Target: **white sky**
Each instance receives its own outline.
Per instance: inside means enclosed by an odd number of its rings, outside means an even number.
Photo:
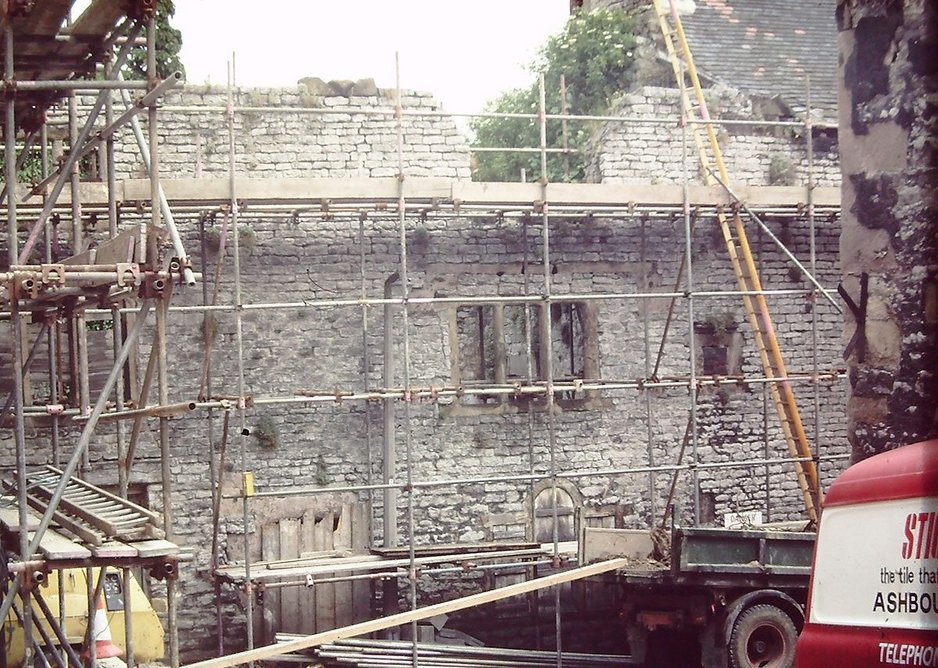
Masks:
[[[293,86],[302,77],[317,76],[325,80],[374,78],[379,87],[390,88],[395,86],[395,50],[400,53],[401,88],[432,92],[449,112],[480,111],[484,103],[502,91],[531,83],[534,75],[525,70],[546,37],[561,30],[568,16],[569,0],[357,0],[265,0],[261,3],[224,0],[176,0],[176,13],[172,23],[183,33],[182,57],[189,83],[226,84],[228,63],[234,51],[238,86]]]

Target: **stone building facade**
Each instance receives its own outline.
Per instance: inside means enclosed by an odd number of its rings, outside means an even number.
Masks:
[[[221,547],[228,560],[243,559],[246,532],[253,560],[261,556],[260,535],[265,525],[350,502],[364,504],[375,520],[370,534],[377,545],[384,539],[382,494],[327,491],[380,481],[383,403],[349,400],[303,401],[310,394],[384,388],[385,335],[391,336],[393,386],[405,385],[405,368],[410,387],[478,387],[543,381],[547,352],[552,352],[556,379],[604,381],[623,388],[561,393],[554,415],[546,414],[542,401],[512,394],[444,397],[399,403],[392,429],[399,460],[394,479],[419,483],[399,495],[401,537],[423,543],[525,538],[552,541],[530,512],[555,473],[580,522],[640,528],[662,521],[674,464],[694,464],[678,476],[674,520],[719,525],[724,513],[759,509],[769,521],[803,517],[792,464],[763,464],[787,453],[763,384],[730,382],[700,390],[696,439],[680,454],[690,406],[687,384],[635,389],[650,373],[669,310],[669,297],[631,298],[628,293],[671,292],[684,248],[684,219],[672,211],[578,217],[551,213],[549,279],[555,305],[488,302],[485,298],[545,295],[541,218],[508,213],[417,213],[405,219],[410,296],[448,299],[408,305],[406,321],[400,307],[363,309],[354,300],[400,294],[400,228],[396,212],[370,208],[365,215],[333,215],[315,201],[303,210],[252,212],[249,202],[239,218],[243,304],[290,303],[288,308],[242,310],[244,392],[255,401],[247,413],[248,436],[231,431],[223,475],[226,490],[237,497],[242,469],[252,471],[260,491],[320,488],[325,492],[256,501],[245,518],[236,499],[224,500],[219,526]],[[302,91],[238,91],[234,120],[236,173],[241,177],[380,177],[397,175],[397,125],[391,116],[350,114],[348,107],[390,109],[388,98],[309,97]],[[221,448],[222,416],[201,411],[171,420],[174,535],[192,554],[181,579],[180,640],[187,657],[210,651],[215,642],[205,630],[214,608],[214,586],[208,567],[212,537],[211,453]],[[695,297],[692,321],[686,300],[678,300],[656,376],[663,381],[690,376],[691,332],[699,377],[763,375],[738,295]],[[769,300],[790,372],[807,374],[839,367],[841,318],[823,302],[810,300],[810,287],[767,237],[752,233],[766,288],[788,291]],[[169,96],[161,122],[161,172],[164,177],[227,178],[228,159],[223,92],[195,88]],[[217,312],[210,328],[200,310],[170,314],[170,401],[196,400],[207,330],[212,338],[212,396],[238,395],[237,322],[231,309]],[[469,178],[469,150],[449,119],[404,114],[404,177]],[[842,380],[796,385],[807,429],[820,454],[825,484],[843,467],[846,450]],[[734,290],[732,271],[711,215],[703,214],[693,233],[694,290],[711,292]],[[177,216],[189,250],[209,285],[215,278],[224,211],[181,210]],[[613,138],[597,152],[603,180],[629,179],[629,169],[655,164],[663,145],[628,143],[628,153],[645,157],[630,167]],[[158,507],[161,487],[157,439],[154,432],[143,437],[132,481],[141,498]],[[837,216],[816,221],[817,277],[828,286],[839,277]],[[809,254],[809,219],[797,214],[767,219],[768,226],[801,258]],[[90,454],[92,481],[113,484],[114,435],[104,427]],[[231,243],[225,247],[219,304],[234,304]],[[139,178],[141,165],[126,143],[119,153],[122,176]],[[408,92],[403,108],[433,111],[432,98]],[[178,291],[174,306],[197,306],[203,297],[199,289]],[[239,621],[236,591],[225,591],[226,614]],[[230,641],[244,637],[236,621],[225,626]],[[767,167],[760,161],[747,183],[761,182]],[[2,432],[3,453],[12,452],[12,436]],[[200,216],[209,242],[201,255]],[[47,458],[47,449],[35,450],[36,463]],[[545,341],[547,320],[553,332],[551,347]],[[287,404],[263,401],[275,397],[295,399]],[[262,421],[272,438],[258,438]]]

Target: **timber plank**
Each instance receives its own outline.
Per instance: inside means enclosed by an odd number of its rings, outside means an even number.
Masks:
[[[332,202],[351,202],[375,200],[397,201],[399,182],[393,177],[340,179],[318,178],[242,178],[236,179],[235,188],[239,199],[261,203],[301,202],[306,206],[325,200]],[[486,183],[452,179],[412,177],[404,181],[404,196],[411,200],[451,204],[455,202],[527,210],[545,197],[545,191],[536,183]],[[581,184],[551,183],[546,188],[547,201],[555,205],[621,207],[624,211],[629,204],[682,206],[684,189],[678,184]],[[170,202],[226,202],[231,200],[228,179],[182,179],[164,179],[161,183]],[[755,207],[804,205],[808,202],[808,188],[797,186],[733,186],[738,196],[749,205]],[[712,186],[689,186],[688,193],[692,207],[731,203],[731,198],[720,185]],[[148,201],[150,197],[150,180],[133,179],[122,182],[124,199],[131,201]],[[815,206],[840,207],[840,192],[838,187],[816,187],[812,194]]]
[[[47,559],[52,560],[80,560],[92,558],[92,552],[88,548],[77,543],[57,533],[51,529],[47,529],[43,535],[38,549],[40,554]],[[30,533],[30,541],[35,534]]]
[[[282,630],[289,632],[300,628],[299,620],[300,610],[299,598],[300,593],[296,585],[291,585],[281,588],[281,606],[282,616],[280,625]],[[280,551],[280,557],[288,559],[297,558],[300,552],[299,541],[300,520],[295,518],[284,518],[279,521]]]
[[[300,627],[304,633],[316,633],[316,614],[315,602],[316,594],[314,586],[307,586],[300,591]],[[310,509],[305,512],[302,518],[301,524],[299,549],[301,558],[306,557],[315,552],[316,547],[314,531],[316,522],[316,516],[314,511]]]
[[[263,605],[263,613],[265,637],[270,640],[278,630],[282,630],[280,626],[282,615],[280,603],[280,589],[275,587],[265,590]],[[273,560],[279,558],[280,554],[279,541],[279,524],[268,524],[261,527],[261,555],[263,560]]]
[[[366,552],[371,541],[370,513],[366,504],[358,503],[353,505],[352,526],[352,549],[358,553]],[[371,596],[372,580],[354,580],[352,584],[352,622],[362,621],[371,617]]]
[[[19,514],[18,508],[15,506],[4,506],[0,507],[0,526],[6,531],[15,534],[20,533]],[[40,519],[31,513],[27,513],[27,531],[34,531],[40,524]]]
[[[351,581],[335,582],[335,596],[336,626],[346,626],[355,622],[352,595],[353,589]],[[338,546],[351,548],[353,542],[352,525],[353,503],[343,503],[338,524],[335,533],[335,541]]]
[[[101,544],[92,548],[92,553],[94,557],[102,559],[130,559],[138,557],[139,552],[133,545],[113,540]]]
[[[615,559],[573,569],[545,577],[420,608],[285,642],[190,664],[185,668],[224,668],[283,655],[342,639],[371,633],[396,626],[489,603],[513,596],[543,589],[624,568],[629,564],[629,559]]]
[[[172,542],[160,539],[150,539],[152,540],[135,541],[130,544],[138,551],[139,558],[149,558],[178,555],[180,551],[179,546]]]
[[[314,585],[316,592],[316,616],[318,629],[332,629],[336,627],[336,618],[335,601],[336,595],[334,583],[318,583]],[[334,533],[333,529],[335,518],[333,512],[328,512],[314,527],[316,548],[320,550],[330,550],[335,548]],[[332,577],[335,573],[327,570],[322,573],[322,577]]]

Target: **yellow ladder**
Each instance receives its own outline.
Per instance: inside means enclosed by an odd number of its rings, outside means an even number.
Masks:
[[[743,293],[743,303],[760,357],[773,402],[777,411],[790,455],[794,458],[797,477],[808,515],[813,521],[818,519],[822,498],[817,470],[787,374],[777,338],[770,316],[755,261],[749,245],[742,218],[737,212],[732,215],[732,226],[721,206],[717,211],[717,216],[739,288]],[[702,177],[706,185],[714,185],[714,173],[722,184],[729,186],[729,178],[713,124],[707,122],[710,118],[698,76],[674,0],[652,0],[681,96],[683,111],[692,131],[700,161]],[[700,126],[705,128],[707,142],[701,137]],[[693,90],[693,100],[688,89]]]

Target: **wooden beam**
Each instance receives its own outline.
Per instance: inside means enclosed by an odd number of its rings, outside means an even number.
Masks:
[[[305,208],[318,208],[323,201],[367,204],[374,201],[397,202],[398,182],[395,177],[381,178],[236,178],[235,189],[238,199],[246,202],[293,204]],[[404,180],[404,197],[412,202],[422,202],[428,205],[479,205],[499,208],[529,210],[545,196],[540,185],[528,183],[486,183],[454,179],[413,177]],[[626,207],[630,204],[680,207],[684,201],[681,185],[621,184],[548,184],[546,191],[547,201],[555,206],[604,207]],[[228,179],[191,179],[163,179],[162,184],[169,203],[190,203],[219,204],[231,201]],[[791,207],[807,204],[809,191],[803,187],[769,186],[738,187],[737,194],[752,207]],[[733,203],[721,186],[690,186],[689,193],[691,206],[709,206]],[[150,180],[128,180],[123,182],[124,201],[148,201],[150,197]],[[835,187],[814,188],[813,198],[816,206],[840,207],[840,189]]]
[[[254,661],[264,660],[342,639],[374,632],[392,627],[468,608],[578,580],[623,568],[629,563],[629,559],[614,559],[582,567],[542,578],[520,583],[385,617],[367,621],[273,645],[253,649],[222,657],[189,664],[186,668],[226,668]]]

